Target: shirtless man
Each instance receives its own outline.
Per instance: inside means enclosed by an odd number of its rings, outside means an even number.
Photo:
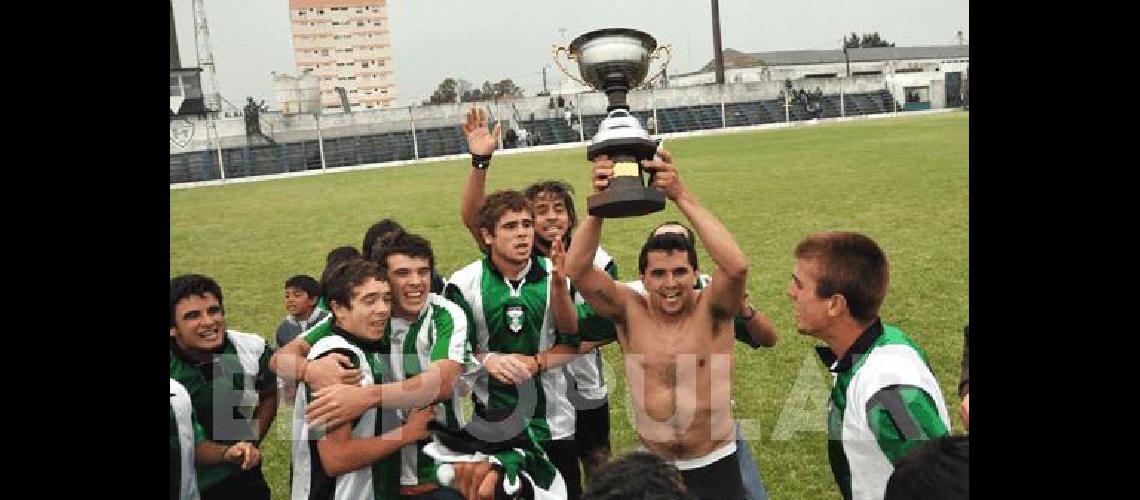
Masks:
[[[642,162],[643,167],[655,174],[654,187],[661,188],[689,220],[717,266],[705,293],[693,289],[699,273],[695,248],[691,240],[676,234],[655,235],[644,244],[639,257],[639,273],[647,295],[642,295],[591,264],[599,241],[603,219],[591,215],[579,229],[567,255],[567,269],[577,288],[598,313],[614,322],[635,411],[635,424],[643,447],[673,462],[680,470],[689,490],[702,499],[736,499],[745,498],[736,449],[730,400],[734,346],[733,319],[743,301],[748,267],[746,257],[726,228],[685,189],[667,151],[662,149],[654,160]],[[607,187],[614,163],[603,155],[595,158],[595,191]],[[607,341],[583,335],[582,341]]]

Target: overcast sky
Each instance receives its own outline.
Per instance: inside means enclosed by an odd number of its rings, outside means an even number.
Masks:
[[[566,44],[579,34],[603,27],[637,28],[674,47],[670,75],[696,70],[713,58],[711,7],[710,0],[545,0],[512,2],[477,0],[389,0],[388,6],[398,105],[408,105],[426,100],[445,77],[461,78],[476,84],[510,78],[530,96],[543,89],[542,69],[547,66],[547,86],[555,88],[563,78],[550,60],[551,45]],[[900,46],[945,45],[956,43],[956,34],[960,29],[969,44],[969,0],[719,0],[723,48],[751,52],[840,48],[842,37],[852,32],[878,32],[881,37]],[[240,107],[250,95],[277,109],[270,72],[296,74],[289,21],[288,0],[204,0],[220,90],[224,98]],[[182,66],[197,65],[191,0],[173,0]]]

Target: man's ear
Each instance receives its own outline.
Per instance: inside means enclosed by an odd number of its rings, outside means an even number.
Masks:
[[[329,308],[332,313],[336,316],[342,317],[346,316],[350,309],[350,308],[341,305],[338,301],[330,300],[329,303]]]
[[[490,247],[493,242],[493,236],[490,231],[485,228],[480,228],[480,232],[483,239],[484,244]]]
[[[170,336],[171,338],[175,338],[177,333],[177,331],[176,327],[172,326],[170,329]]]
[[[828,299],[827,310],[828,317],[839,318],[849,313],[848,306],[845,296],[838,294],[834,294]]]

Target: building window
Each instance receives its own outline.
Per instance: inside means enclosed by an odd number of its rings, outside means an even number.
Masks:
[[[370,65],[366,62],[362,62],[361,64],[361,68],[368,68],[369,66]]]
[[[328,56],[329,54],[327,49],[323,49],[321,53],[322,56]]]
[[[319,10],[318,9],[317,14],[324,14],[324,10],[322,9],[323,10]]]
[[[357,26],[360,27],[364,26],[364,22],[360,21],[362,22],[357,22]]]

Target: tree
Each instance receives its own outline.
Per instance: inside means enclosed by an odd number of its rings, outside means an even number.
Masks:
[[[861,37],[852,31],[850,37],[844,37],[844,48],[861,48],[884,47],[894,47],[894,44],[880,38],[879,32],[874,32],[869,34],[865,33]]]
[[[453,78],[448,78],[444,79],[439,85],[428,101],[423,102],[425,105],[432,104],[444,104],[456,102],[458,82]]]

